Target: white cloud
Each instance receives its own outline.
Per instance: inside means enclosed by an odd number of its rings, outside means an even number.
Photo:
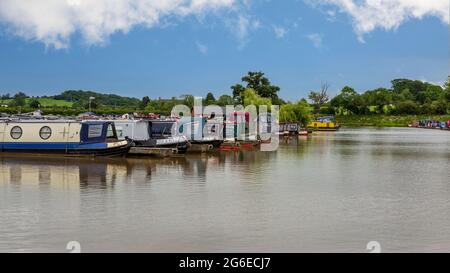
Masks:
[[[205,55],[207,54],[209,49],[208,46],[197,41],[196,44],[198,49],[201,54]]]
[[[316,48],[321,48],[323,45],[323,35],[318,33],[313,33],[308,35],[307,36],[307,37],[312,43]]]
[[[285,28],[277,26],[273,26],[273,29],[276,37],[280,39],[284,38],[287,33],[287,30]]]
[[[238,39],[239,41],[238,47],[240,50],[244,48],[247,44],[249,39],[249,36],[250,32],[258,29],[262,26],[261,25],[260,21],[252,17],[247,15],[247,16],[241,14],[236,18],[232,18],[231,20],[227,20],[226,22],[228,27]]]
[[[433,16],[438,18],[447,25],[450,21],[450,17],[449,12],[450,4],[448,0],[304,0],[311,4],[333,6],[343,13],[346,13],[353,19],[354,29],[362,42],[364,34],[368,33],[378,28],[386,30],[393,30],[397,28],[403,23],[410,19],[421,19],[427,16]]]
[[[191,15],[200,16],[221,11],[238,13],[240,0],[30,0],[0,0],[0,20],[8,32],[26,39],[39,41],[56,48],[64,48],[69,46],[71,36],[75,33],[79,32],[88,44],[101,44],[107,41],[108,37],[117,32],[126,33],[136,26],[154,27],[162,24],[164,19],[180,18]],[[238,24],[244,24],[241,28],[239,36],[243,37],[248,34],[248,27],[243,22]],[[246,20],[243,15],[239,15],[239,21]]]

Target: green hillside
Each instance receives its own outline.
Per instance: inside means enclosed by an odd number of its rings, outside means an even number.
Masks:
[[[27,105],[32,101],[35,99],[38,100],[42,108],[43,107],[72,107],[73,103],[68,101],[55,99],[51,98],[27,98],[26,97],[25,102]],[[8,100],[3,100],[1,104],[10,104],[12,101],[12,99],[6,99]]]

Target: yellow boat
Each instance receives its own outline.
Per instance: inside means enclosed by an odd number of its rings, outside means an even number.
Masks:
[[[336,121],[335,117],[331,116],[327,116],[325,117],[320,117],[310,122],[307,126],[308,129],[310,129],[318,131],[335,131],[339,130],[340,126]]]

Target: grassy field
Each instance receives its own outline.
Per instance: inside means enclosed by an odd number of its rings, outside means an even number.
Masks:
[[[406,127],[416,121],[428,119],[438,120],[442,121],[446,121],[450,120],[450,115],[445,116],[427,115],[413,115],[399,116],[377,115],[369,115],[367,116],[338,116],[337,119],[338,123],[344,126],[356,127],[361,126],[391,127]]]
[[[37,100],[39,101],[42,107],[53,107],[51,106],[60,107],[72,107],[73,102],[70,102],[62,100],[57,100],[49,98],[38,98]],[[5,100],[1,103],[4,104],[8,104],[13,100],[11,99],[7,100]],[[27,106],[33,98],[27,98],[26,101]]]

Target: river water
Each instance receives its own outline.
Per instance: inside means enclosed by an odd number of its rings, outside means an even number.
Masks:
[[[68,252],[65,245],[70,241],[79,241],[83,252],[359,252],[367,252],[366,246],[369,241],[379,241],[384,252],[450,252],[450,132],[437,130],[364,128],[360,129],[344,129],[335,133],[317,133],[312,137],[294,137],[282,140],[278,151],[269,153],[253,151],[224,153],[205,155],[189,155],[184,158],[156,159],[91,159],[0,157],[0,252]]]

